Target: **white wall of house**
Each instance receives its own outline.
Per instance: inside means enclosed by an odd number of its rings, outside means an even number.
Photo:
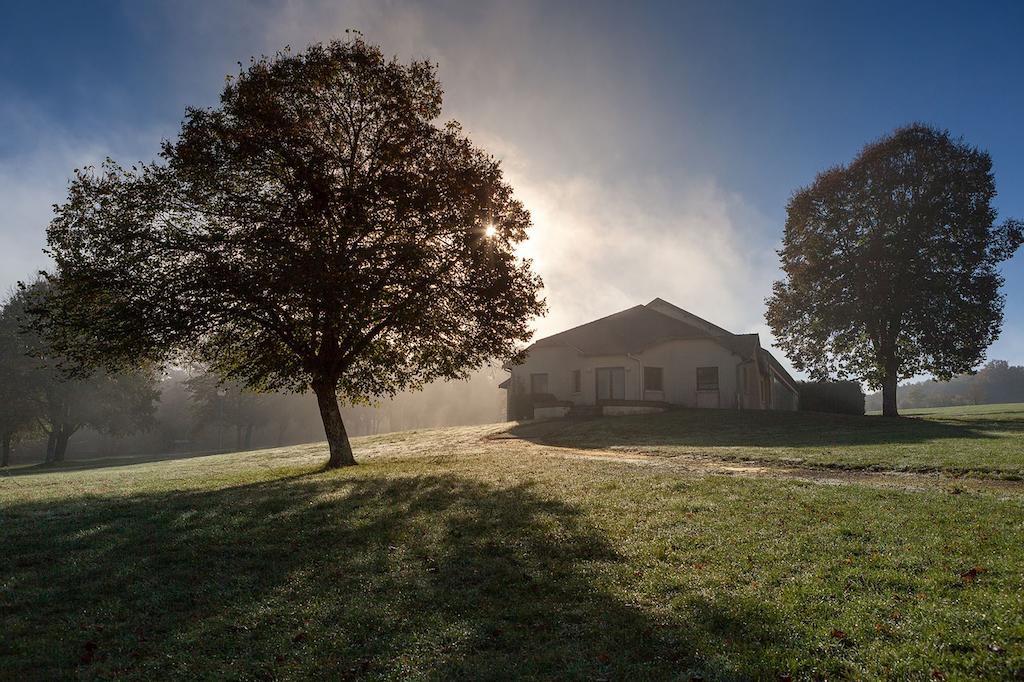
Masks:
[[[737,373],[735,368],[743,359],[717,343],[706,339],[670,341],[647,349],[639,356],[645,366],[663,367],[664,391],[645,390],[643,400],[658,400],[690,407],[715,406],[725,408],[736,408]],[[719,388],[717,397],[708,392],[698,395],[697,386],[697,369],[701,367],[718,367]]]
[[[670,341],[654,346],[635,356],[582,356],[574,349],[566,347],[535,348],[524,364],[511,368],[513,388],[520,393],[530,393],[531,374],[547,374],[548,392],[560,400],[570,401],[578,405],[594,405],[597,397],[597,369],[607,367],[624,367],[625,386],[624,399],[662,401],[678,405],[732,408],[737,407],[737,366],[743,359],[710,339]],[[718,367],[719,388],[716,396],[707,392],[697,395],[697,371],[698,367]],[[643,366],[662,367],[663,391],[643,390]],[[580,391],[574,391],[574,369],[580,372]]]
[[[625,399],[636,400],[638,393],[637,362],[624,356],[582,356],[574,349],[563,347],[535,348],[530,354],[525,364],[511,368],[513,383],[517,391],[530,393],[531,374],[547,374],[548,391],[558,399],[569,401],[579,405],[596,405],[597,385],[597,369],[605,367],[621,367],[625,369]],[[579,392],[574,390],[574,369],[580,372]]]
[[[568,400],[579,404],[579,400],[574,400],[571,383],[572,379],[571,370],[579,365],[579,353],[573,349],[565,347],[549,347],[535,349],[530,353],[525,364],[511,367],[511,380],[516,393],[531,393],[531,374],[547,374],[548,392],[554,395],[560,400]]]

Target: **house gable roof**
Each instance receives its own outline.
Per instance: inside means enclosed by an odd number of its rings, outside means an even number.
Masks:
[[[715,336],[724,335],[731,335],[731,332],[670,303],[659,297],[654,299],[645,306],[649,308],[702,329],[710,334]]]
[[[757,334],[733,334],[660,299],[656,299],[647,305],[639,305],[536,341],[528,350],[551,347],[570,347],[584,355],[595,356],[636,354],[665,341],[703,339],[713,341],[745,359],[754,360],[760,347]]]
[[[701,329],[653,310],[643,305],[639,305],[539,340],[532,344],[531,349],[549,347],[568,346],[587,356],[618,355],[638,353],[651,346],[666,340],[690,338],[707,338],[708,334]]]

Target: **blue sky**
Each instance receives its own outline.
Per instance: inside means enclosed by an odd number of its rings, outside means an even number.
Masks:
[[[1024,106],[1024,3],[908,3],[894,9],[887,3],[793,3],[385,2],[1,3],[0,14],[0,286],[5,288],[47,264],[41,252],[50,203],[61,200],[71,168],[112,156],[123,161],[153,158],[162,137],[173,136],[186,106],[214,104],[225,76],[252,55],[340,36],[353,27],[401,58],[428,57],[438,62],[446,93],[445,116],[460,119],[474,139],[504,161],[507,174],[535,217],[536,231],[526,250],[546,278],[551,315],[537,324],[542,334],[660,296],[738,332],[765,331],[762,303],[778,273],[774,250],[780,242],[788,195],[830,165],[849,160],[863,144],[902,124],[919,120],[944,127],[992,153],[1002,216],[1024,218],[1024,136],[1019,122]],[[1024,255],[1004,265],[1007,302],[1004,334],[989,355],[1024,364]]]

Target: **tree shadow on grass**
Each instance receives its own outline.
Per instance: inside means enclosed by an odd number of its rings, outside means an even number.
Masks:
[[[0,477],[11,477],[42,474],[53,472],[68,471],[82,471],[103,468],[110,468],[167,461],[189,459],[211,456],[226,453],[220,452],[202,452],[200,453],[167,453],[155,455],[131,455],[81,459],[71,459],[58,463],[49,463],[41,462],[21,464],[8,468],[0,469]]]
[[[1024,431],[1024,422],[984,420],[939,421],[932,419],[842,415],[803,412],[747,411],[704,409],[679,409],[659,414],[582,420],[569,419],[521,423],[508,432],[517,437],[547,445],[586,448],[605,448],[617,445],[645,446],[720,447],[833,447],[861,445],[889,445],[921,443],[947,439],[992,439],[992,431]]]
[[[750,675],[709,662],[705,653],[730,640],[749,642],[756,668],[759,650],[779,646],[782,630],[761,606],[702,600],[683,628],[669,615],[656,615],[627,603],[614,592],[635,576],[613,546],[571,505],[537,495],[526,484],[504,489],[450,475],[389,478],[361,473],[349,476],[313,475],[205,492],[146,494],[120,498],[88,496],[57,502],[16,504],[1,509],[0,667],[13,677],[256,678],[428,677],[433,678],[671,678],[697,671],[710,678]]]
[[[0,468],[0,478],[44,474],[54,472],[65,472],[124,467],[145,464],[210,457],[232,454],[243,452],[247,454],[268,450],[276,450],[284,448],[298,448],[320,444],[318,442],[279,446],[269,446],[242,451],[226,450],[177,453],[164,453],[87,458],[77,459],[73,457],[61,463],[47,463],[43,462],[20,464],[6,468]]]

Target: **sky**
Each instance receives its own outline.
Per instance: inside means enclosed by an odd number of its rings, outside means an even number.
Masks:
[[[863,145],[906,123],[921,121],[944,128],[992,154],[1001,218],[1024,218],[1024,76],[1024,3],[984,3],[758,2],[320,2],[19,2],[0,0],[0,289],[5,290],[49,264],[42,251],[52,204],[63,199],[72,170],[111,157],[125,163],[154,159],[162,139],[175,137],[186,106],[213,106],[228,75],[253,56],[340,37],[352,28],[400,59],[427,58],[437,63],[446,94],[443,118],[459,120],[473,140],[501,160],[507,177],[534,217],[531,238],[523,249],[543,277],[550,313],[536,323],[538,337],[661,297],[736,333],[759,332],[766,346],[772,341],[763,316],[772,281],[781,277],[778,262],[787,199],[821,170],[850,160]],[[988,356],[1024,365],[1024,254],[1004,264],[1006,307],[1003,333]]]

